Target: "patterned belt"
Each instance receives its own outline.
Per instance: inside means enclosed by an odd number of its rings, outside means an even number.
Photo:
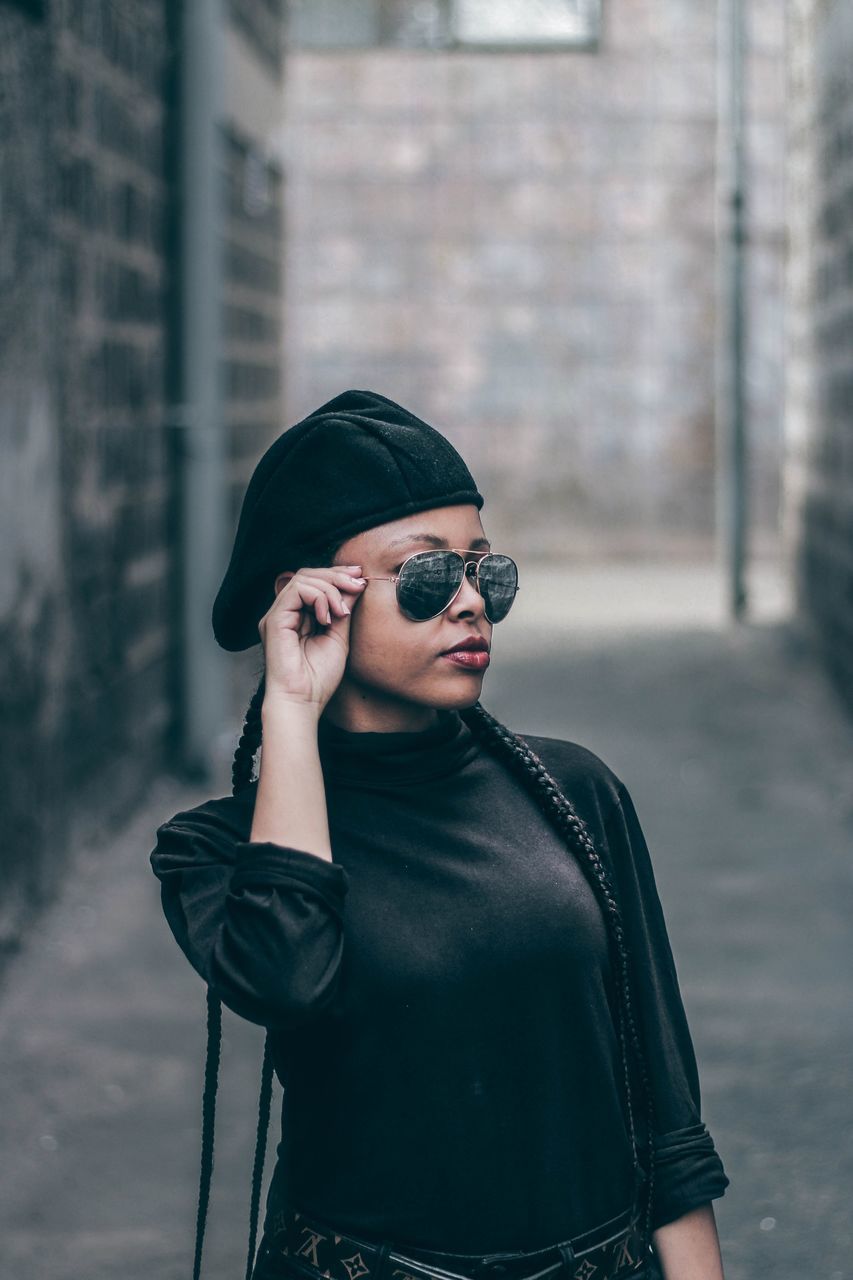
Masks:
[[[372,1243],[341,1233],[292,1208],[276,1213],[261,1241],[256,1276],[260,1280],[269,1275],[298,1273],[310,1280],[545,1280],[560,1280],[623,1280],[630,1276],[637,1280],[645,1274],[648,1260],[643,1253],[639,1211],[627,1211],[601,1225],[574,1238],[530,1253],[500,1253],[471,1257],[470,1265],[465,1265],[466,1255],[434,1254],[434,1258],[459,1259],[460,1270],[454,1271],[424,1258],[413,1258],[385,1243]]]

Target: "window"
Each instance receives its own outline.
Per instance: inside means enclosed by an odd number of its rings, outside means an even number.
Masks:
[[[422,48],[504,50],[578,48],[595,49],[600,38],[602,0],[292,0],[288,6],[288,45],[298,49],[337,49],[388,46]]]
[[[493,48],[592,46],[598,42],[600,22],[600,0],[454,0],[451,6],[452,34],[455,43],[466,46],[486,46]]]

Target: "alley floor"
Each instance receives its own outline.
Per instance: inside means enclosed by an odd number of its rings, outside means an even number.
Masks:
[[[636,615],[614,616],[612,590],[601,591],[599,616],[578,581],[551,575],[505,632],[497,628],[482,703],[513,729],[580,741],[607,761],[632,793],[650,848],[701,1073],[703,1113],[732,1183],[715,1205],[728,1280],[853,1279],[853,1153],[850,1098],[853,1091],[853,924],[853,724],[814,661],[809,640],[772,609],[755,621],[727,627],[698,590],[695,609],[667,608],[667,584],[635,590]],[[0,1000],[0,1066],[5,1104],[0,1112],[0,1272],[12,1280],[189,1280],[195,1224],[205,1032],[204,986],[183,958],[165,924],[148,858],[157,824],[223,787],[191,790],[168,778],[154,784],[145,805],[109,845],[81,852],[56,901],[8,972]],[[263,1032],[226,1011],[211,1205],[202,1274],[209,1280],[232,1280],[243,1274],[248,1236],[249,1195]],[[552,594],[559,625],[529,625]],[[265,1184],[271,1171],[280,1090],[276,1083]]]

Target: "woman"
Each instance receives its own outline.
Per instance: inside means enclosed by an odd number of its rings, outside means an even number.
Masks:
[[[722,1268],[712,1204],[729,1182],[701,1115],[697,1067],[646,843],[627,788],[598,756],[574,742],[512,733],[479,703],[494,626],[506,616],[518,588],[515,562],[488,542],[479,516],[483,500],[462,458],[439,432],[382,395],[348,390],[284,433],[262,457],[246,491],[231,560],[212,612],[216,640],[230,652],[263,643],[264,667],[235,756],[232,794],[178,814],[160,827],[151,860],[174,937],[208,985],[208,1052],[194,1277],[199,1275],[211,1169],[221,1004],[266,1030],[246,1277],[352,1280],[566,1276],[586,1280],[664,1275],[665,1280],[721,1280]],[[273,1069],[283,1086],[282,1129],[257,1258],[255,1243]]]

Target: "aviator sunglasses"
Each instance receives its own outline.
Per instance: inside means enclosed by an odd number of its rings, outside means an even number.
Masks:
[[[395,581],[398,606],[405,616],[415,621],[430,621],[446,610],[459,593],[466,576],[473,580],[484,601],[484,611],[489,623],[499,622],[507,616],[518,590],[518,571],[516,563],[506,555],[451,548],[416,552],[409,556],[401,565],[398,573],[392,576],[364,575],[365,580]],[[465,555],[479,555],[481,559],[466,561]]]

